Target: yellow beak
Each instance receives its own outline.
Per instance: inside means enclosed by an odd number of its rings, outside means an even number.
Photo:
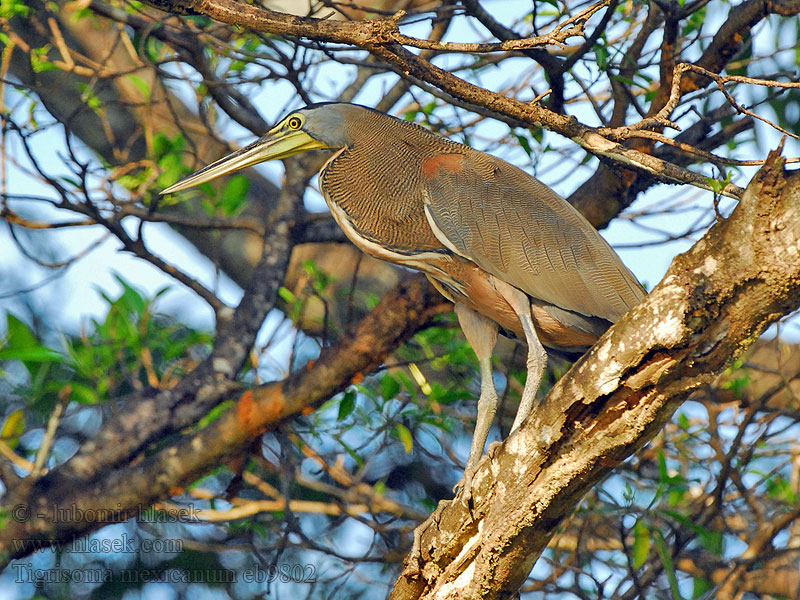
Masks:
[[[302,130],[288,130],[279,126],[270,131],[258,140],[247,146],[199,170],[186,178],[161,191],[161,195],[180,191],[204,183],[226,174],[269,160],[286,158],[292,155],[315,149],[323,149],[328,147],[324,144],[314,139]]]

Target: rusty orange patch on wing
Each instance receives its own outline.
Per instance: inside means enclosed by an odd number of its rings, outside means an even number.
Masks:
[[[461,154],[439,154],[423,161],[421,165],[423,176],[428,179],[432,178],[438,175],[442,170],[457,173],[461,173],[463,169],[463,162],[464,156]]]

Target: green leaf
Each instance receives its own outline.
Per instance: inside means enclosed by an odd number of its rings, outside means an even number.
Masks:
[[[359,467],[363,466],[364,462],[357,452],[346,443],[338,435],[337,441],[342,447],[349,456],[356,462]]]
[[[180,155],[176,152],[170,152],[157,159],[157,163],[160,173],[155,183],[159,187],[169,186],[176,182],[180,177],[184,175],[186,170],[183,165]]]
[[[722,556],[723,540],[722,533],[707,529],[691,521],[688,517],[676,512],[667,510],[664,513],[687,529],[696,534],[701,545],[708,551],[717,556]]]
[[[659,479],[661,484],[669,483],[671,479],[668,473],[665,456],[662,450],[658,450],[658,457]]]
[[[278,291],[278,295],[283,301],[287,303],[293,303],[296,299],[295,295],[291,292],[288,288],[281,286]]]
[[[0,431],[0,438],[12,449],[17,446],[19,437],[25,430],[25,415],[23,409],[18,409],[9,414]]]
[[[227,400],[209,411],[206,415],[199,420],[196,426],[198,430],[204,429],[226,411],[234,405],[233,401]]]
[[[230,178],[223,189],[220,207],[225,216],[233,216],[243,208],[249,188],[249,181],[244,175],[238,174]]]
[[[433,112],[437,106],[436,100],[432,100],[432,101],[425,105],[422,110],[423,110],[424,114],[428,115],[428,116],[432,115]]]
[[[766,480],[767,491],[768,497],[785,502],[789,504],[796,504],[797,498],[792,486],[791,482],[786,480],[778,474],[777,475]]]
[[[740,399],[744,397],[744,393],[750,383],[750,378],[749,373],[743,371],[743,373],[724,382],[721,387],[724,389],[730,389],[736,398]]]
[[[413,447],[413,437],[409,429],[405,426],[397,422],[394,427],[394,434],[404,446],[406,453],[410,453]]]
[[[24,322],[9,312],[7,315],[7,338],[6,342],[9,347],[17,348],[22,347],[30,347],[39,345],[39,342],[30,329]]]
[[[668,493],[667,497],[668,505],[671,506],[677,506],[682,503],[683,500],[687,491],[687,487],[684,485],[675,485],[677,486],[672,486]]]
[[[625,501],[627,506],[632,506],[634,502],[635,498],[635,492],[631,486],[626,481],[625,488],[623,492],[623,498]]]
[[[693,580],[693,587],[692,598],[697,599],[705,597],[705,595],[713,590],[714,586],[707,580],[703,578],[695,577]]]
[[[670,586],[671,595],[673,600],[682,600],[674,566],[663,536],[660,531],[654,531],[654,539],[657,552],[661,561]]]
[[[19,348],[5,348],[0,351],[0,361],[7,360],[19,360],[25,362],[37,363],[50,362],[61,362],[65,359],[60,353],[43,346],[35,346],[37,347]]]
[[[415,384],[407,374],[403,372],[398,372],[396,378],[400,383],[412,401],[416,399],[416,391],[417,389]]]
[[[117,301],[120,302],[132,313],[136,315],[140,315],[144,313],[147,303],[140,292],[132,286],[118,273],[114,273],[114,277],[123,289],[123,293]]]
[[[340,400],[337,419],[341,421],[351,414],[355,407],[356,395],[355,391],[349,388],[343,395],[341,400]]]
[[[102,401],[96,389],[82,383],[71,381],[69,384],[71,388],[71,392],[70,399],[84,405],[93,405]]]
[[[530,158],[533,152],[530,143],[528,139],[525,135],[517,133],[512,131],[513,134],[522,148],[526,153]]]
[[[97,114],[100,114],[102,105],[100,99],[89,85],[82,83],[76,84],[81,91],[81,100],[91,109]]]
[[[34,72],[39,73],[50,71],[59,70],[59,68],[47,59],[47,55],[51,47],[50,43],[40,48],[33,48],[28,54],[31,66]]]
[[[315,291],[320,294],[324,292],[335,279],[327,273],[318,267],[314,261],[309,259],[303,262],[302,265],[304,271],[310,278]]]
[[[714,555],[721,557],[723,548],[723,537],[721,532],[715,531],[704,530],[699,536],[700,543],[705,549]]]
[[[0,18],[7,19],[16,16],[26,17],[30,11],[30,7],[22,0],[0,0]]]
[[[48,362],[62,362],[64,359],[63,355],[42,345],[27,325],[21,320],[9,312],[6,317],[6,323],[7,327],[5,344],[0,350],[0,361],[7,360],[19,360],[24,363],[27,370],[32,373],[32,364]]]
[[[171,150],[171,145],[170,141],[168,137],[161,133],[157,133],[157,134],[153,136],[152,146],[154,155],[158,156],[162,156],[166,153]]]
[[[160,53],[164,46],[163,42],[159,41],[155,36],[149,35],[146,38],[146,42],[144,45],[144,50],[150,62],[155,63],[161,62],[161,58]],[[126,8],[131,9],[131,2],[126,2]]]
[[[609,53],[607,49],[604,45],[599,44],[595,44],[593,48],[597,63],[598,67],[602,70],[604,70],[607,68],[609,60]]]
[[[400,392],[400,385],[396,379],[390,374],[384,374],[380,381],[380,394],[385,400],[389,400],[395,397]]]
[[[632,551],[633,568],[637,569],[643,566],[649,554],[651,543],[651,536],[648,527],[639,519],[633,529],[634,541]]]
[[[89,8],[82,8],[74,11],[70,17],[69,22],[72,24],[77,24],[80,20],[92,17],[96,14]]]
[[[688,18],[682,30],[682,35],[687,36],[696,31],[699,32],[704,24],[706,13],[706,8],[704,5],[703,7],[691,14]],[[681,7],[684,2],[680,2]]]
[[[68,186],[78,189],[81,189],[82,183],[75,178],[66,176],[60,176],[55,179],[61,182],[68,184]]]

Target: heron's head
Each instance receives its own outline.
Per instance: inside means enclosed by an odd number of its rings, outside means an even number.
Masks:
[[[204,183],[226,174],[266,161],[285,158],[300,153],[317,149],[339,149],[349,144],[345,137],[350,128],[345,126],[353,118],[353,114],[370,109],[348,104],[329,103],[308,106],[293,112],[280,121],[276,126],[255,142],[205,167],[162,191],[161,194],[176,192]]]

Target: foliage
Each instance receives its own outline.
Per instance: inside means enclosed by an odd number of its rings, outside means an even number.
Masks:
[[[26,406],[41,418],[48,414],[59,399],[80,404],[103,404],[114,398],[151,386],[155,388],[170,388],[184,374],[192,369],[207,350],[212,338],[208,333],[193,330],[178,322],[172,317],[155,312],[155,302],[170,290],[164,287],[149,298],[118,275],[116,279],[123,292],[115,299],[100,290],[108,308],[103,321],[93,321],[90,333],[62,338],[63,348],[56,350],[49,347],[22,320],[8,312],[6,316],[5,336],[0,343],[0,365],[5,364],[7,369],[17,364],[25,368],[14,393],[25,400]]]

